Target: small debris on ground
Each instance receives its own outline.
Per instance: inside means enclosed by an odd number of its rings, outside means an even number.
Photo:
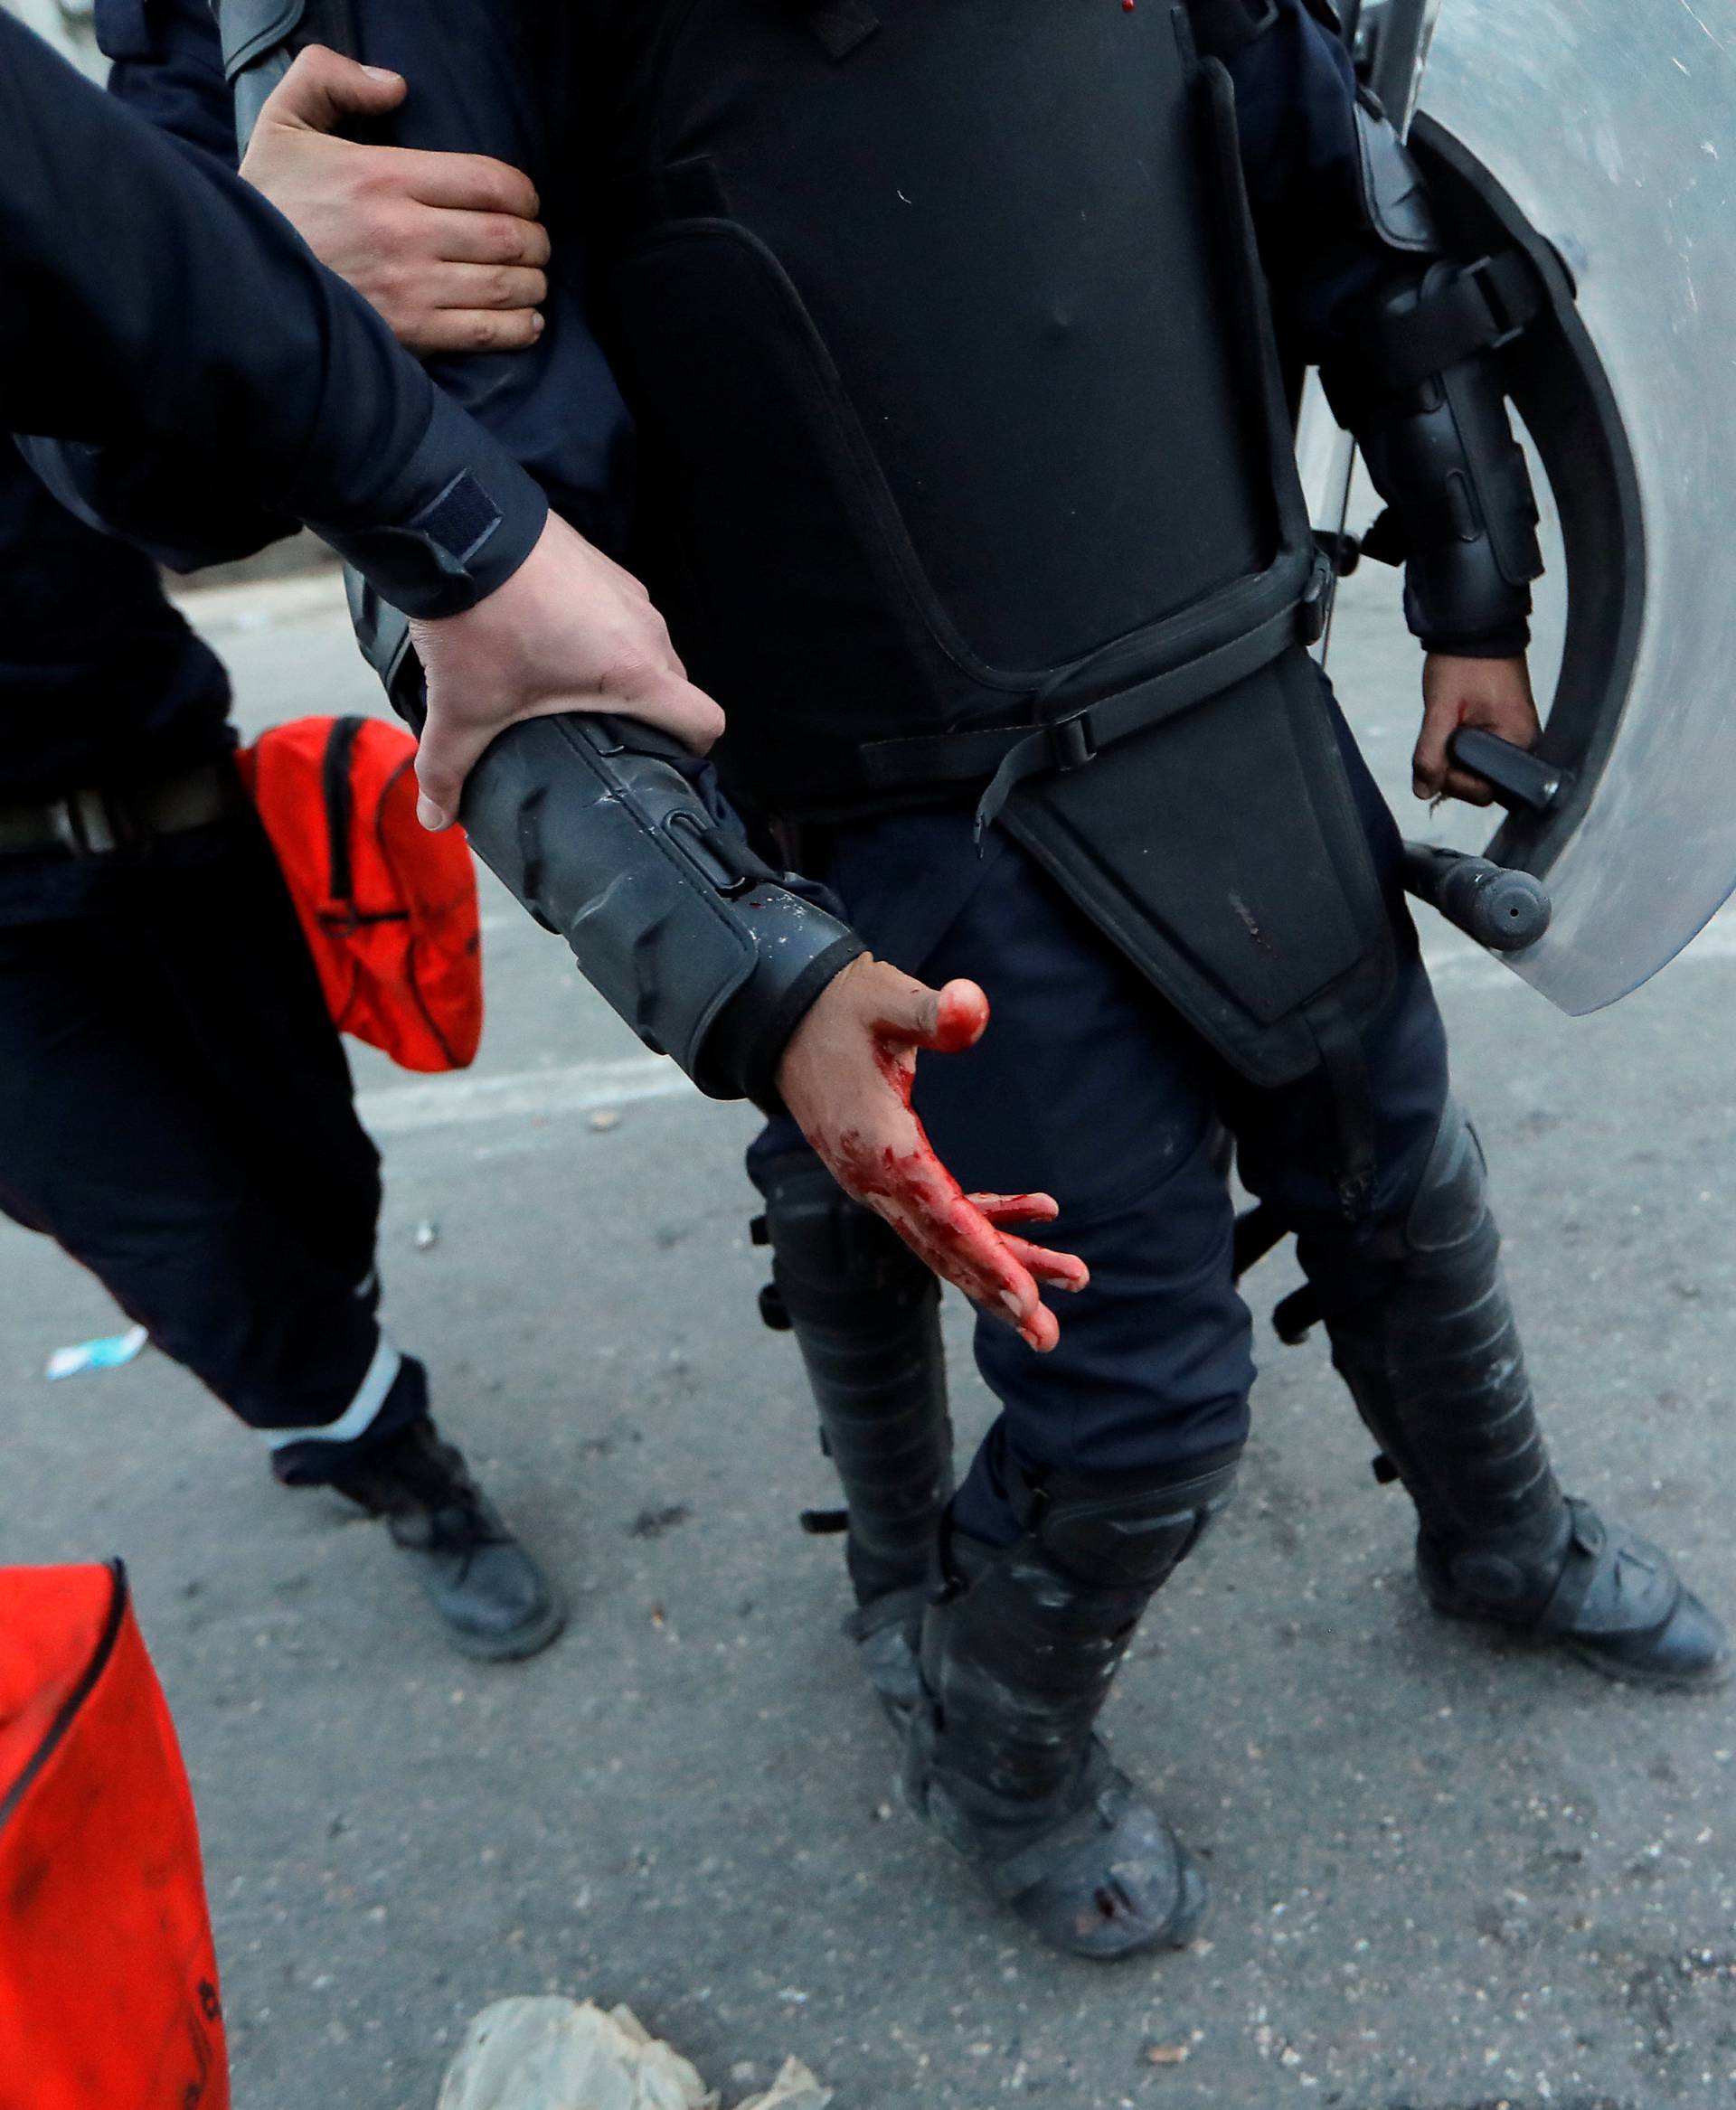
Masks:
[[[608,2010],[559,1996],[510,1998],[493,2003],[474,2019],[441,2086],[437,2110],[720,2110],[721,2099],[687,2059],[648,2032],[627,2007]],[[769,2090],[742,2102],[736,2110],[826,2110],[833,2096],[798,2059],[788,2058]]]
[[[1145,2057],[1147,2062],[1156,2067],[1175,2067],[1184,2063],[1190,2057],[1191,2046],[1184,2043],[1174,2045],[1151,2044],[1146,2049]]]
[[[618,1109],[606,1108],[595,1111],[589,1116],[588,1126],[592,1132],[606,1133],[613,1130],[620,1126],[621,1115]]]
[[[660,1508],[646,1508],[641,1511],[630,1529],[629,1536],[640,1540],[656,1540],[684,1522],[692,1515],[688,1505],[677,1503]]]
[[[430,1250],[438,1245],[440,1234],[438,1223],[430,1220],[423,1219],[417,1223],[413,1235],[413,1245],[418,1251]]]
[[[136,1325],[127,1332],[56,1349],[49,1357],[43,1371],[47,1380],[57,1380],[89,1371],[121,1367],[134,1360],[148,1342],[146,1327]]]

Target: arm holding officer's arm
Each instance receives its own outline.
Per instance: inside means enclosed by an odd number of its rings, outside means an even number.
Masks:
[[[173,455],[189,480],[264,495],[279,513],[309,520],[412,625],[451,797],[474,752],[464,811],[473,844],[532,911],[567,937],[588,976],[637,1029],[714,1094],[786,1099],[830,1165],[948,1277],[1043,1347],[1057,1337],[1036,1280],[1078,1284],[1083,1267],[1010,1235],[1005,1226],[1053,1213],[1040,1198],[966,1197],[936,1160],[908,1101],[916,1049],[967,1046],[987,1013],[973,984],[930,991],[878,961],[824,908],[755,859],[691,749],[709,745],[720,715],[686,681],[644,589],[547,511],[538,488],[407,360],[367,306],[323,271],[280,217],[206,156],[156,137],[24,33],[0,19],[0,187],[9,212],[0,242],[0,389],[8,424]]]
[[[363,302],[322,268],[277,212],[205,156],[176,147],[102,96],[18,23],[0,16],[0,400],[7,427],[71,443],[156,451],[196,492],[207,485],[240,492],[277,519],[306,521],[412,616],[439,619],[471,608],[510,579],[538,544],[548,513],[542,494],[511,457],[433,388]]]

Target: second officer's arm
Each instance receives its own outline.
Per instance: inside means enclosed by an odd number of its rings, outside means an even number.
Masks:
[[[722,729],[721,712],[685,681],[642,593],[551,514],[541,488],[496,441],[434,388],[364,302],[319,265],[282,217],[210,156],[181,150],[104,97],[27,30],[0,15],[0,426],[33,429],[32,457],[53,468],[116,453],[155,465],[143,481],[119,480],[142,513],[122,523],[148,546],[159,523],[146,514],[151,492],[173,513],[243,507],[269,521],[307,522],[422,626],[438,669],[430,707],[447,708],[448,681],[511,717],[583,689],[599,659],[618,667],[625,637],[637,655],[631,709],[703,749]],[[617,620],[578,632],[571,603],[608,601]]]
[[[0,428],[53,437],[71,449],[92,444],[155,450],[193,490],[209,479],[281,519],[307,523],[418,617],[444,618],[485,598],[520,569],[542,533],[548,509],[542,493],[508,454],[431,387],[363,302],[320,267],[278,213],[217,165],[177,148],[115,105],[25,28],[0,14]]]
[[[1528,747],[1539,731],[1525,665],[1531,583],[1542,571],[1531,480],[1512,433],[1492,345],[1505,325],[1498,285],[1448,251],[1418,170],[1385,115],[1358,94],[1347,49],[1310,0],[1274,0],[1263,31],[1222,51],[1235,87],[1245,174],[1276,307],[1297,350],[1319,369],[1338,421],[1354,435],[1386,507],[1386,538],[1406,567],[1406,617],[1425,646],[1424,720],[1412,771],[1419,797],[1447,793],[1486,805],[1488,787],[1449,763],[1447,742],[1460,725],[1477,725]]]

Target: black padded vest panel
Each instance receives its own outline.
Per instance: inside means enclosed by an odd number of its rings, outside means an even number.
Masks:
[[[1038,694],[1097,654],[1090,695],[1112,694],[1245,628],[1294,589],[1304,526],[1233,152],[1179,9],[1151,0],[876,0],[850,14],[775,0],[693,0],[673,10],[613,187],[635,202],[616,246],[599,321],[643,438],[644,563],[694,677],[726,703],[729,775],[754,804],[794,815],[861,811],[925,793],[922,785],[865,789],[858,753],[866,742],[1030,721]]]

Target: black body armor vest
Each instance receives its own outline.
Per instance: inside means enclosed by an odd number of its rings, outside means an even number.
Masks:
[[[695,676],[730,708],[729,768],[757,803],[794,816],[868,811],[932,792],[919,740],[954,730],[1023,724],[1127,689],[1241,636],[1302,597],[1313,557],[1252,259],[1223,79],[1194,60],[1182,12],[1155,0],[875,0],[875,11],[770,0],[697,0],[672,11],[633,140],[627,193],[646,210],[623,242],[599,319],[641,433],[648,561]]]
[[[1277,1083],[1318,1062],[1322,1019],[1365,1013],[1391,986],[1391,928],[1320,691],[1302,651],[1325,582],[1294,467],[1291,427],[1243,193],[1228,75],[1196,54],[1185,8],[1146,0],[690,0],[668,9],[646,63],[596,196],[627,203],[603,253],[597,325],[639,428],[641,568],[695,680],[719,696],[731,718],[720,759],[732,792],[754,811],[802,823],[943,799],[986,802],[1135,962],[1246,1075]]]

